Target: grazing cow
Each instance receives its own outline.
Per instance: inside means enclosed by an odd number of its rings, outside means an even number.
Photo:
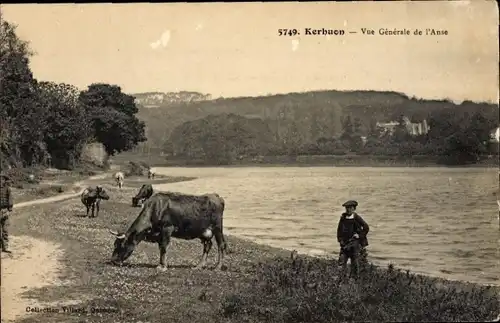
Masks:
[[[125,176],[124,176],[123,172],[117,172],[114,176],[116,181],[119,188],[121,189],[123,185],[124,179]]]
[[[157,171],[153,168],[149,168],[148,171],[148,179],[154,179],[156,172]]]
[[[158,269],[166,269],[166,251],[172,237],[187,240],[200,239],[203,245],[203,252],[201,260],[195,267],[197,269],[205,267],[208,254],[212,246],[212,237],[215,237],[218,248],[218,255],[215,268],[221,270],[225,251],[227,247],[223,233],[223,214],[225,206],[225,200],[217,194],[192,195],[170,192],[157,192],[145,202],[144,206],[136,219],[125,233],[120,233],[110,230],[110,233],[116,236],[111,262],[115,264],[121,264],[131,255],[137,245],[143,240],[150,242],[158,242],[160,254],[160,262]]]
[[[144,203],[144,201],[151,197],[153,194],[153,188],[151,184],[143,184],[136,196],[132,198],[132,206],[134,207],[138,206],[139,202]]]
[[[91,217],[96,217],[99,213],[99,208],[101,199],[105,200],[109,200],[109,196],[104,189],[100,186],[96,186],[95,188],[89,187],[84,190],[81,195],[81,200],[86,208],[86,218],[89,214],[89,210],[92,209],[92,213]]]

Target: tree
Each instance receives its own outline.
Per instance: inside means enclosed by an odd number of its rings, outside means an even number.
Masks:
[[[64,83],[58,84],[51,82],[42,82],[38,84],[38,100],[40,104],[46,112],[46,120],[47,128],[45,132],[45,142],[52,161],[53,166],[66,169],[75,167],[78,161],[82,151],[84,143],[88,140],[91,134],[91,130],[86,113],[78,100],[79,90],[75,87]]]
[[[96,108],[112,108],[115,110],[128,116],[134,116],[139,111],[134,101],[135,99],[133,96],[122,93],[120,86],[101,83],[94,83],[89,86],[87,90],[82,92],[81,98],[85,103],[87,105]]]
[[[284,148],[286,149],[287,155],[291,156],[295,156],[298,155],[299,149],[303,144],[304,140],[302,134],[299,130],[299,128],[296,121],[291,121],[290,125],[287,130],[285,137]]]
[[[396,125],[392,138],[394,143],[403,143],[409,140],[410,136],[406,127],[406,123],[405,119],[403,115],[400,115],[400,116],[397,121],[398,121],[398,125]]]
[[[138,120],[135,115],[138,111],[132,96],[122,93],[120,86],[99,83],[90,85],[87,90],[80,93],[79,100],[84,107],[90,117],[91,122],[95,139],[103,144],[108,154],[113,155],[117,153],[131,149],[141,142],[146,141],[145,132],[145,126],[144,122]]]
[[[14,156],[15,162],[21,163],[27,166],[41,162],[46,156],[46,150],[43,142],[44,132],[46,128],[43,109],[36,102],[36,83],[29,66],[29,59],[33,54],[29,48],[28,43],[18,38],[15,26],[4,20],[3,16],[0,10],[0,106],[1,134],[1,155]]]
[[[376,120],[372,119],[370,122],[368,132],[368,138],[377,139],[382,135],[382,133],[379,127],[377,127],[377,123]]]
[[[221,114],[219,115],[210,115],[202,119],[186,122],[174,129],[168,141],[168,146],[171,146],[175,155],[195,159],[202,159],[210,163],[223,164],[230,164],[240,156],[253,156],[267,152],[272,143],[272,134],[267,123],[258,118],[247,118],[233,114]]]
[[[476,162],[482,154],[486,153],[490,131],[497,125],[498,119],[493,117],[489,118],[485,117],[482,113],[477,112],[471,115],[466,111],[462,113],[458,113],[450,109],[443,109],[445,110],[431,114],[429,123],[431,128],[427,138],[427,145],[432,149],[434,154],[441,156],[440,161],[446,164],[464,164]]]
[[[363,129],[362,128],[363,126],[361,122],[360,118],[356,117],[354,120],[353,127],[353,133],[359,136],[363,135],[362,134]]]
[[[342,132],[341,139],[344,140],[349,140],[354,132],[353,125],[351,119],[351,118],[349,115],[342,119]]]
[[[353,123],[349,115],[343,119],[343,131],[340,137],[345,147],[352,151],[358,151],[362,148],[363,144],[361,137],[361,129],[362,125],[359,118],[355,118]]]

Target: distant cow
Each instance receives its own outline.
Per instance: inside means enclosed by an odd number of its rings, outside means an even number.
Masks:
[[[132,198],[132,206],[136,207],[139,203],[139,201],[142,205],[146,199],[150,198],[153,194],[153,188],[151,184],[143,184],[136,196]]]
[[[148,179],[154,179],[156,172],[157,171],[153,168],[149,168],[148,171]]]
[[[119,188],[121,189],[123,185],[124,179],[125,176],[124,176],[123,172],[117,172],[114,176],[116,181]]]
[[[203,252],[201,260],[195,268],[205,268],[207,258],[212,246],[212,237],[215,237],[218,248],[218,255],[215,269],[221,269],[225,251],[227,247],[223,233],[223,215],[225,204],[224,199],[217,194],[207,194],[198,196],[169,192],[158,192],[146,201],[143,208],[136,219],[125,233],[110,231],[116,238],[114,245],[114,249],[111,259],[113,264],[122,264],[133,252],[135,248],[142,240],[159,243],[160,259],[159,269],[166,269],[166,251],[172,237],[187,240],[200,239],[203,245]]]
[[[101,199],[105,200],[109,200],[109,196],[104,189],[100,186],[96,186],[95,188],[89,187],[84,190],[81,195],[81,200],[86,208],[86,218],[89,214],[89,210],[92,209],[92,213],[91,217],[96,217],[99,213],[99,208]]]

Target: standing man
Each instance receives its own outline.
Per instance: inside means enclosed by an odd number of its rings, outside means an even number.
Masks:
[[[362,217],[355,212],[358,203],[353,200],[349,200],[342,205],[346,210],[341,216],[338,226],[337,233],[337,239],[340,245],[339,265],[343,267],[343,271],[345,275],[346,266],[348,259],[351,259],[351,277],[359,277],[359,263],[360,257],[363,262],[366,260],[366,252],[365,248],[368,244],[367,235],[369,231],[369,227]]]
[[[10,185],[10,178],[4,174],[0,174],[0,218],[1,240],[1,244],[2,252],[11,253],[8,249],[8,234],[9,216],[8,212],[12,212],[13,204],[13,200]]]

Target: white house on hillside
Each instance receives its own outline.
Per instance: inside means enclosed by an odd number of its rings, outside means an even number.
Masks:
[[[425,119],[420,123],[412,123],[406,115],[403,119],[408,132],[410,135],[414,136],[418,135],[427,134],[430,128],[429,127]]]
[[[408,117],[404,116],[403,121],[408,133],[413,136],[427,134],[430,128],[425,119],[419,123],[412,123]],[[395,121],[385,123],[377,122],[376,126],[383,129],[383,133],[387,133],[391,135],[393,134],[395,129],[399,124],[399,122]]]

